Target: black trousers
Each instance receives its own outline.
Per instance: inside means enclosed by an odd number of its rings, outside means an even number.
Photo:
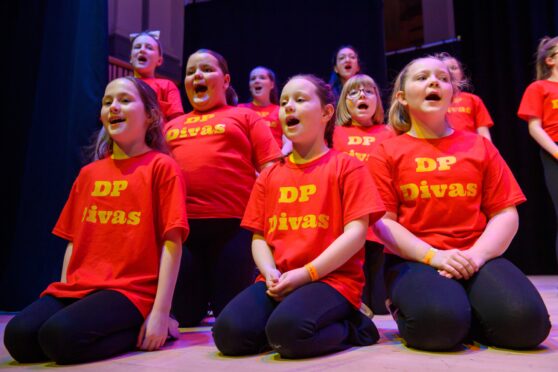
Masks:
[[[59,364],[68,364],[81,363],[105,359],[134,349],[140,328],[144,320],[142,315],[132,302],[119,292],[108,290],[102,290],[89,295],[81,299],[59,298],[45,296],[34,302],[10,320],[6,327],[4,335],[4,343],[11,356],[18,362],[29,363],[52,360]]]
[[[553,157],[545,150],[541,149],[540,154],[541,159],[544,170],[545,182],[553,204],[557,223],[556,229],[555,244],[556,257],[558,261],[558,160]]]
[[[283,358],[304,358],[322,355],[344,350],[353,346],[371,345],[379,340],[379,334],[372,321],[357,310],[340,294],[327,284],[320,282],[313,282],[296,289],[281,302],[277,302],[266,294],[266,283],[258,282],[244,290],[228,304],[217,319],[213,329],[213,335],[216,346],[225,355],[243,355],[256,354],[271,349],[276,350]]]
[[[252,233],[240,227],[240,219],[189,219],[190,234],[183,247],[181,264],[173,298],[172,313],[182,327],[195,326],[199,324],[207,314],[208,309],[212,310],[214,315],[218,316],[221,311],[230,300],[254,281],[255,277],[255,266],[251,252],[251,243]]]
[[[388,296],[392,303],[390,307],[401,336],[409,347],[426,350],[450,350],[469,338],[493,346],[514,349],[524,349],[533,348],[542,343],[549,333],[551,326],[548,312],[537,290],[521,271],[506,259],[499,257],[488,262],[469,280],[457,280],[444,278],[432,267],[421,263],[406,261],[389,253],[386,257],[386,281]]]
[[[383,252],[384,246],[379,243],[371,241],[366,241],[365,248],[365,260],[363,268],[365,276],[365,284],[363,290],[362,301],[371,309],[374,314],[380,315],[389,313],[385,305],[386,295],[384,280],[384,254]]]

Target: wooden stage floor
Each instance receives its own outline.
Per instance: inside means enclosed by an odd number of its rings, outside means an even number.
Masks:
[[[328,356],[297,361],[283,360],[275,353],[269,353],[246,357],[231,358],[220,355],[215,347],[211,336],[210,325],[196,328],[183,328],[180,339],[156,352],[133,352],[105,361],[75,366],[59,366],[53,363],[31,364],[17,364],[8,354],[2,342],[0,346],[0,370],[11,371],[52,369],[78,371],[133,371],[137,372],[150,371],[225,371],[229,372],[238,371],[367,371],[457,371],[558,371],[558,276],[534,276],[530,278],[539,290],[548,308],[553,326],[550,335],[537,350],[522,352],[493,348],[482,345],[464,345],[461,350],[443,353],[422,352],[406,348],[399,339],[395,323],[390,316],[375,316],[374,321],[381,333],[381,338],[378,344],[369,347],[353,348],[347,351]],[[11,315],[0,315],[0,333],[2,340],[5,326]]]

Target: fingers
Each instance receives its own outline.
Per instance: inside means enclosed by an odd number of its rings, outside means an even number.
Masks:
[[[441,265],[440,269],[445,271],[453,277],[457,279],[468,279],[474,275],[477,270],[474,262],[466,256],[460,251],[456,250],[446,251],[446,256]]]
[[[137,340],[136,347],[140,348],[142,344],[144,338],[145,332],[145,322],[144,322],[141,327],[139,332]]]
[[[165,339],[164,337],[160,336],[152,336],[150,337],[146,337],[143,342],[141,346],[142,351],[143,350],[150,351],[154,351],[159,349],[164,345]]]

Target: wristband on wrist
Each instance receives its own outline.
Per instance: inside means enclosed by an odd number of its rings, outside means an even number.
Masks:
[[[427,265],[430,265],[432,259],[435,255],[436,254],[436,250],[433,248],[429,248],[429,249],[421,260],[421,262]]]
[[[558,159],[558,152],[556,152],[552,154],[555,159]]]
[[[309,264],[304,265],[304,267],[307,271],[311,279],[311,281],[315,281],[319,279],[319,277],[318,273],[316,269],[312,263],[307,263]]]

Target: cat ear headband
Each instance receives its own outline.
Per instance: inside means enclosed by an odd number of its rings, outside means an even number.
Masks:
[[[153,31],[146,31],[138,33],[131,33],[129,36],[130,40],[132,41],[137,37],[142,34],[146,34],[154,38],[154,39],[159,40],[160,36],[160,30],[155,30]]]

